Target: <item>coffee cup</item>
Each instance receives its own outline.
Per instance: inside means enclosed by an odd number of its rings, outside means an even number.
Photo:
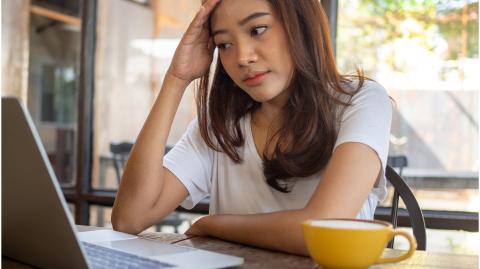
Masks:
[[[415,238],[405,231],[393,228],[391,224],[387,222],[374,220],[342,219],[322,219],[318,220],[310,220],[302,223],[303,232],[307,247],[311,257],[324,268],[366,268],[371,265],[376,264],[389,263],[401,261],[410,257],[415,251],[417,246]],[[396,235],[404,236],[409,242],[409,250],[404,254],[394,257],[381,257],[382,254],[388,242]]]

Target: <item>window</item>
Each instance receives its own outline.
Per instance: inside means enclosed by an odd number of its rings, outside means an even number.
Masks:
[[[480,78],[478,74],[480,63],[478,56],[478,0],[452,1],[341,0],[339,2],[336,46],[338,67],[345,73],[353,73],[357,67],[363,69],[366,75],[382,84],[394,101],[394,107],[389,156],[406,156],[409,165],[402,170],[403,176],[411,187],[423,210],[448,216],[445,220],[454,216],[448,211],[473,212],[478,220],[479,203],[478,196],[478,138],[479,134],[478,119]],[[478,234],[456,232],[427,229],[428,246],[429,250],[474,253],[478,247]],[[391,206],[392,189],[389,196],[380,206]],[[442,225],[441,220],[437,218],[426,225]]]
[[[66,187],[75,185],[76,135],[78,90],[81,40],[80,26],[79,9],[80,1],[41,1],[35,0],[30,6],[31,14],[30,18],[29,67],[28,107],[46,150],[48,157],[62,186]]]
[[[40,97],[41,121],[43,123],[48,123],[60,125],[71,125],[76,122],[75,116],[76,100],[75,96],[76,92],[76,76],[74,67],[68,67],[56,66],[49,64],[44,64],[41,72],[42,84],[39,90],[41,91]]]
[[[117,169],[122,168],[115,165],[115,158],[119,157],[126,158],[130,149],[115,152],[112,148],[113,145],[121,143],[133,144],[152,106],[174,53],[182,35],[200,5],[200,1],[185,0],[181,1],[154,1],[149,5],[140,5],[132,1],[99,1],[97,14],[98,40],[96,46],[96,71],[95,92],[94,123],[92,188],[98,190],[117,190],[120,179]],[[171,145],[175,143],[183,133],[187,125],[196,115],[192,88],[185,95],[179,108],[167,143]],[[135,20],[124,20],[125,16],[135,17]]]
[[[345,72],[352,72],[356,66],[362,68],[366,75],[376,80],[384,86],[395,102],[390,148],[390,155],[405,155],[408,160],[408,166],[404,169],[403,174],[413,186],[423,209],[467,211],[478,211],[478,143],[478,87],[480,79],[476,74],[480,67],[478,57],[478,1],[395,1],[341,0],[339,6],[337,48],[337,60],[340,68]]]

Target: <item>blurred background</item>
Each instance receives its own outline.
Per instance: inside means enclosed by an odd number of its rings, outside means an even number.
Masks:
[[[179,0],[2,0],[2,96],[17,96],[27,104],[64,192],[76,223],[110,227],[110,213],[124,163],[154,101],[179,40],[199,6],[201,1]],[[480,204],[478,193],[479,143],[479,93],[480,81],[478,0],[334,0],[321,2],[329,15],[338,66],[343,73],[353,73],[357,67],[383,85],[395,102],[389,155],[406,161],[396,166],[413,190],[425,215],[427,226],[427,250],[473,254],[479,251],[478,216]],[[193,84],[183,99],[174,121],[168,144],[173,146],[196,115]],[[151,230],[184,232],[195,217],[208,213],[208,201],[188,213],[181,209]],[[380,206],[388,208],[392,202],[390,196]],[[397,248],[407,247],[401,239],[395,241]]]

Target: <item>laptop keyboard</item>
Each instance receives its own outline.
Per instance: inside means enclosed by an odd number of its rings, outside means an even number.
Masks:
[[[110,269],[119,268],[143,268],[147,269],[160,268],[170,268],[174,267],[173,265],[154,260],[131,254],[85,242],[82,242],[87,255],[87,259],[89,260],[89,264],[95,269],[101,269],[106,268]]]

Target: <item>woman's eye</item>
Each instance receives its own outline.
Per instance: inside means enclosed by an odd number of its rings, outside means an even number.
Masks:
[[[223,43],[216,45],[217,48],[221,50],[229,48],[231,45],[231,44],[226,43]]]
[[[252,27],[251,34],[252,36],[259,35],[263,34],[266,30],[267,28],[267,26],[258,26],[253,28]]]

